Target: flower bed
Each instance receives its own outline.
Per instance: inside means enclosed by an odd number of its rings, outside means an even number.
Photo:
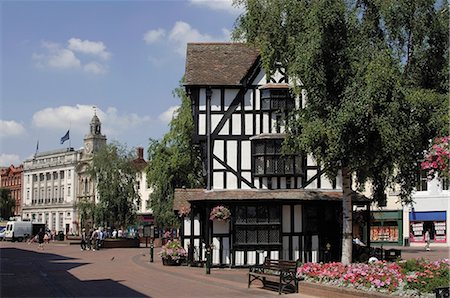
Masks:
[[[346,266],[340,263],[307,263],[298,268],[298,275],[304,277],[306,281],[318,282],[336,286],[352,288],[367,291],[374,291],[402,296],[423,296],[427,294],[433,297],[433,289],[437,287],[449,286],[449,279],[450,261],[446,259],[436,262],[429,262],[422,259],[417,260],[401,261],[392,263],[388,262],[379,262],[368,264],[356,263]]]

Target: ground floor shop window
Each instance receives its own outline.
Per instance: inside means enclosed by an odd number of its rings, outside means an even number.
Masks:
[[[370,228],[370,235],[371,241],[396,242],[398,242],[399,238],[399,230],[397,221],[386,221],[382,223],[380,222],[373,222],[371,227]]]
[[[428,230],[430,234],[430,239],[434,242],[440,243],[441,242],[445,243],[447,239],[446,238],[446,221],[415,221],[411,222],[410,229],[410,236],[411,242],[425,242],[424,234]]]

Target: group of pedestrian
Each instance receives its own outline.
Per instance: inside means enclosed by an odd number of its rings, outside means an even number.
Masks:
[[[88,232],[85,228],[82,229],[81,238],[81,249],[82,251],[87,250],[93,250],[91,251],[99,250],[103,245],[104,241],[106,238],[106,234],[105,230],[101,227],[100,227],[96,229],[91,228]]]

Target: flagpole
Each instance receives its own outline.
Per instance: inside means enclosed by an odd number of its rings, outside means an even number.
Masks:
[[[71,148],[71,141],[70,134],[71,124],[71,120],[69,123],[69,152]]]

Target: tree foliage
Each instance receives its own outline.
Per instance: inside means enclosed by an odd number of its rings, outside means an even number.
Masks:
[[[284,68],[291,80],[296,84],[296,93],[305,88],[307,92],[306,108],[296,111],[288,123],[288,146],[313,155],[318,162],[324,166],[329,176],[334,178],[341,170],[343,181],[355,174],[360,187],[370,180],[374,200],[381,202],[385,199],[385,189],[397,182],[401,187],[401,197],[405,203],[409,201],[419,167],[418,163],[431,138],[442,133],[448,134],[446,95],[448,88],[448,70],[447,14],[432,1],[425,0],[403,1],[362,0],[352,1],[241,0],[236,3],[246,8],[246,12],[237,20],[234,37],[252,43],[260,49],[264,68],[270,74],[280,67]],[[344,193],[344,221],[343,262],[347,263],[351,257],[351,213],[347,185],[343,185]]]
[[[115,227],[127,226],[135,223],[135,214],[136,210],[135,203],[139,203],[140,199],[137,190],[137,170],[133,162],[135,155],[124,146],[118,143],[113,143],[102,147],[94,156],[90,172],[96,184],[98,196],[98,201],[92,210],[92,202],[85,202],[81,211],[85,210],[87,215],[93,216],[95,223]]]
[[[7,219],[8,219],[13,216],[14,216],[15,200],[14,199],[11,195],[11,190],[6,188],[0,188],[0,218]]]
[[[192,115],[192,105],[190,99],[186,95],[184,90],[181,86],[174,91],[174,95],[181,100],[181,104],[170,123],[170,130],[160,141],[154,140],[150,140],[148,151],[149,159],[149,164],[147,168],[147,180],[152,189],[150,204],[157,223],[161,227],[173,227],[178,226],[178,221],[173,211],[173,203],[174,189],[183,187],[190,188],[194,188],[203,186],[202,168],[199,149],[194,146],[192,142],[192,137],[194,126]]]

